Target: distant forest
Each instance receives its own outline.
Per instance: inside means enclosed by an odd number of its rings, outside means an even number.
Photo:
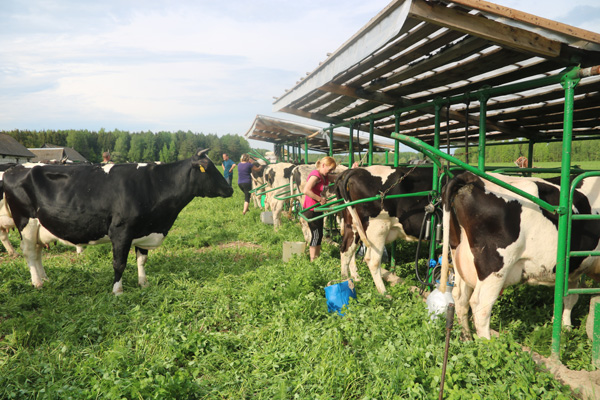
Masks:
[[[149,162],[154,161],[171,162],[191,157],[196,148],[210,148],[209,157],[219,165],[222,161],[222,154],[227,152],[232,160],[238,161],[241,155],[249,151],[250,147],[246,139],[240,136],[229,134],[220,137],[214,134],[208,134],[178,131],[174,133],[170,132],[145,132],[133,133],[119,130],[109,131],[102,129],[97,132],[85,130],[45,130],[41,131],[15,130],[2,132],[14,137],[18,142],[28,148],[38,148],[48,144],[73,148],[91,162],[100,162],[104,151],[110,151],[113,162]]]
[[[70,147],[76,150],[91,162],[101,162],[103,151],[110,151],[113,162],[147,162],[154,161],[169,162],[189,158],[197,148],[210,148],[209,157],[220,165],[223,153],[228,153],[231,159],[237,162],[242,154],[251,151],[248,141],[241,136],[229,134],[222,136],[212,134],[194,133],[190,131],[166,132],[137,132],[133,133],[119,130],[109,131],[102,129],[98,132],[85,130],[44,130],[40,131],[16,130],[2,132],[13,137],[24,146],[30,148],[38,148],[46,144]],[[486,162],[513,162],[519,157],[528,155],[528,144],[517,141],[504,145],[486,146]],[[597,161],[600,153],[600,140],[584,140],[572,142],[572,161]],[[534,146],[534,160],[538,162],[559,162],[562,157],[562,142],[539,143]],[[412,159],[423,159],[423,154],[411,152],[403,152],[399,154],[400,163],[405,163]],[[381,153],[374,153],[374,164],[385,164],[385,155]],[[469,153],[469,163],[476,163],[477,151],[474,146]],[[465,157],[465,150],[460,148],[453,152],[455,156],[464,161]],[[309,162],[314,162],[325,155],[312,152],[309,156]],[[366,153],[354,154],[354,160],[362,160],[366,163]],[[348,154],[334,156],[340,162],[347,163]],[[391,152],[388,156],[388,163],[394,163],[393,155]],[[259,148],[258,153],[264,154],[267,150]]]
[[[517,141],[504,145],[486,146],[486,162],[496,163],[505,162],[511,163],[521,156],[528,157],[528,144]],[[581,140],[572,142],[572,149],[571,153],[572,161],[595,161],[599,159],[600,155],[600,140]],[[534,145],[533,157],[535,162],[560,162],[562,158],[562,142],[553,142],[549,143],[538,143]],[[469,163],[477,163],[477,149],[473,147],[469,153]],[[455,151],[454,155],[463,161],[465,160],[465,150],[462,148]]]

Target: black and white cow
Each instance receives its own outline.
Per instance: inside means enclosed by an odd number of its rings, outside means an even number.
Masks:
[[[16,254],[14,248],[10,242],[8,238],[8,232],[15,227],[14,221],[8,214],[4,206],[3,189],[3,176],[6,171],[11,168],[17,165],[16,163],[7,163],[3,164],[0,164],[0,241],[4,246],[9,256],[15,256]]]
[[[453,178],[444,188],[443,196],[444,252],[450,247],[455,273],[455,286],[452,293],[455,301],[457,316],[463,328],[463,335],[465,339],[470,337],[468,313],[470,303],[477,335],[490,339],[490,319],[492,306],[504,288],[521,282],[535,284],[554,284],[558,238],[558,216],[548,212],[532,202],[469,172],[465,172]],[[559,205],[560,187],[551,181],[537,178],[511,177],[492,173],[491,175],[553,205]],[[600,220],[575,220],[572,226],[571,250],[599,250]],[[600,178],[587,178],[575,193],[573,206],[575,212],[583,214],[598,214],[600,210]],[[595,279],[600,278],[600,257],[573,257],[570,264],[569,287],[575,286],[583,272]],[[577,294],[565,297],[562,321],[564,325],[571,325],[571,311],[577,300]]]
[[[211,197],[229,197],[234,192],[206,154],[208,150],[198,150],[192,158],[168,164],[122,164],[92,165],[13,167],[4,174],[5,201],[22,238],[21,247],[29,265],[33,285],[39,288],[47,277],[41,262],[41,244],[59,240],[75,244],[87,244],[112,243],[114,276],[113,294],[122,294],[122,277],[130,247],[135,245],[138,265],[138,283],[142,286],[148,285],[144,267],[149,249],[157,248],[163,241],[181,210],[196,196]]]
[[[378,291],[383,295],[386,291],[381,272],[381,261],[385,245],[397,239],[412,241],[418,240],[421,226],[429,200],[427,196],[377,200],[346,207],[343,211],[344,224],[342,229],[341,260],[341,275],[346,278],[349,272],[354,279],[359,279],[356,267],[355,255],[360,238],[367,247],[365,258]],[[378,196],[382,194],[393,195],[430,191],[432,187],[432,168],[395,168],[384,166],[369,166],[371,167],[349,169],[341,174],[336,181],[335,188],[336,197],[347,202]]]
[[[261,160],[257,161],[254,161],[251,171],[252,189],[256,191],[251,194],[255,208],[262,208],[261,203],[260,196],[256,195],[257,188],[261,186],[265,183],[264,178],[264,172],[267,165],[265,161]],[[258,190],[259,193],[264,190]]]
[[[273,214],[273,219],[274,229],[277,230],[281,225],[281,214],[285,205],[290,203],[289,199],[285,200],[279,200],[274,197],[286,191],[290,181],[292,169],[296,166],[291,163],[278,163],[266,166],[264,170],[264,180],[266,184],[265,191],[280,187],[285,185],[286,186],[278,190],[271,191],[266,194],[266,199],[265,203],[271,210]],[[279,196],[284,197],[290,194],[286,193]]]

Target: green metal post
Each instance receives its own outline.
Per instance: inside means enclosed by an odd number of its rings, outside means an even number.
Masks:
[[[305,164],[308,164],[308,139],[305,139],[304,146],[304,156]]]
[[[329,152],[329,156],[332,157],[333,155],[333,128],[330,128],[329,131],[330,145]]]
[[[399,153],[400,145],[399,141],[395,141],[394,146],[394,167],[398,167],[399,163]],[[400,114],[395,114],[395,132],[399,132],[400,116]]]
[[[561,172],[561,178],[559,206],[557,210],[558,218],[558,237],[554,309],[554,316],[552,334],[552,357],[559,359],[560,355],[560,347],[562,320],[562,314],[564,301],[563,297],[564,291],[567,281],[565,278],[566,246],[568,227],[569,194],[570,190],[570,175],[572,136],[574,102],[574,90],[579,80],[577,77],[578,67],[570,71],[572,72],[564,75],[561,83],[565,91],[565,95],[563,129],[563,138]]]
[[[596,366],[600,366],[600,306],[598,302],[594,306],[594,320],[593,329],[592,352],[592,363],[596,365]],[[591,314],[588,318],[592,318]]]
[[[490,96],[484,92],[482,92],[479,97],[480,105],[479,128],[479,138],[478,161],[478,166],[479,170],[484,171],[485,169],[485,150],[486,128],[487,102]]]
[[[368,166],[374,165],[373,164],[373,147],[374,127],[374,121],[372,118],[370,122],[369,133],[369,139],[368,160]]]
[[[534,148],[535,142],[534,140],[530,140],[528,144],[528,168],[532,168],[533,164],[534,152]],[[529,176],[531,175],[530,173]]]
[[[350,125],[349,140],[349,153],[348,164],[348,168],[351,168],[353,163],[353,127],[354,126]]]
[[[440,146],[441,124],[441,115],[442,105],[440,102],[435,102],[434,139],[433,147],[439,151]],[[431,216],[430,239],[430,244],[429,259],[434,260],[436,259],[436,215],[434,212]],[[439,193],[439,168],[437,164],[433,162],[432,173],[432,192]]]

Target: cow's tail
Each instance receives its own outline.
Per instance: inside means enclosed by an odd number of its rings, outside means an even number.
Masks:
[[[456,176],[447,183],[442,190],[442,199],[443,209],[442,226],[443,230],[442,241],[442,259],[440,283],[439,289],[442,293],[446,292],[449,267],[450,237],[450,229],[452,206],[453,200],[459,189],[472,182],[472,180],[477,177],[470,173],[463,173],[463,174]]]
[[[448,276],[449,266],[449,250],[450,228],[450,210],[449,205],[444,201],[443,208],[443,216],[442,220],[443,226],[443,235],[442,256],[442,260],[440,282],[439,289],[442,294],[446,292]]]
[[[350,196],[348,190],[349,185],[351,185],[350,178],[352,177],[354,170],[350,169],[343,172],[338,179],[339,182],[336,185],[336,193],[338,194],[338,198],[343,198],[346,204],[351,201]],[[371,248],[372,246],[368,239],[365,231],[361,221],[357,213],[355,208],[352,206],[347,206],[348,210],[352,218],[354,226],[356,228],[360,238],[366,247]]]
[[[289,195],[291,196],[296,194],[296,190],[295,179],[294,175],[297,170],[299,167],[300,166],[296,166],[291,172],[290,177],[290,191]]]

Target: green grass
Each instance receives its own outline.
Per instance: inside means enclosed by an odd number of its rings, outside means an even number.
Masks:
[[[323,288],[328,281],[339,278],[339,250],[325,243],[320,260],[311,264],[306,257],[294,257],[288,264],[281,261],[283,241],[301,241],[302,235],[298,223],[285,220],[279,232],[260,222],[260,210],[254,209],[242,217],[242,193],[237,189],[232,199],[196,199],[183,210],[162,247],[149,253],[147,271],[150,287],[139,289],[133,251],[124,275],[124,295],[112,296],[111,246],[88,247],[79,257],[69,247],[57,245],[44,252],[44,264],[50,279],[40,291],[32,288],[24,258],[10,259],[1,252],[0,285],[0,398],[5,399],[342,399],[437,399],[444,351],[444,321],[430,321],[423,300],[403,284],[389,289],[392,301],[377,294],[364,263],[358,263],[364,279],[356,284],[358,297],[343,318],[327,312]],[[445,391],[446,399],[501,399],[514,398],[547,399],[574,398],[569,389],[536,367],[529,354],[522,351],[516,340],[529,345],[535,341],[549,351],[546,329],[550,324],[552,296],[544,292],[531,292],[520,287],[505,295],[494,309],[493,328],[502,330],[501,338],[460,342],[458,326],[452,332]],[[414,245],[402,245],[398,272],[411,277]],[[584,368],[591,368],[581,354],[589,351],[587,339],[575,338],[575,349],[567,348]],[[581,308],[576,309],[575,321],[581,322]],[[11,233],[11,240],[18,246],[17,234]]]

